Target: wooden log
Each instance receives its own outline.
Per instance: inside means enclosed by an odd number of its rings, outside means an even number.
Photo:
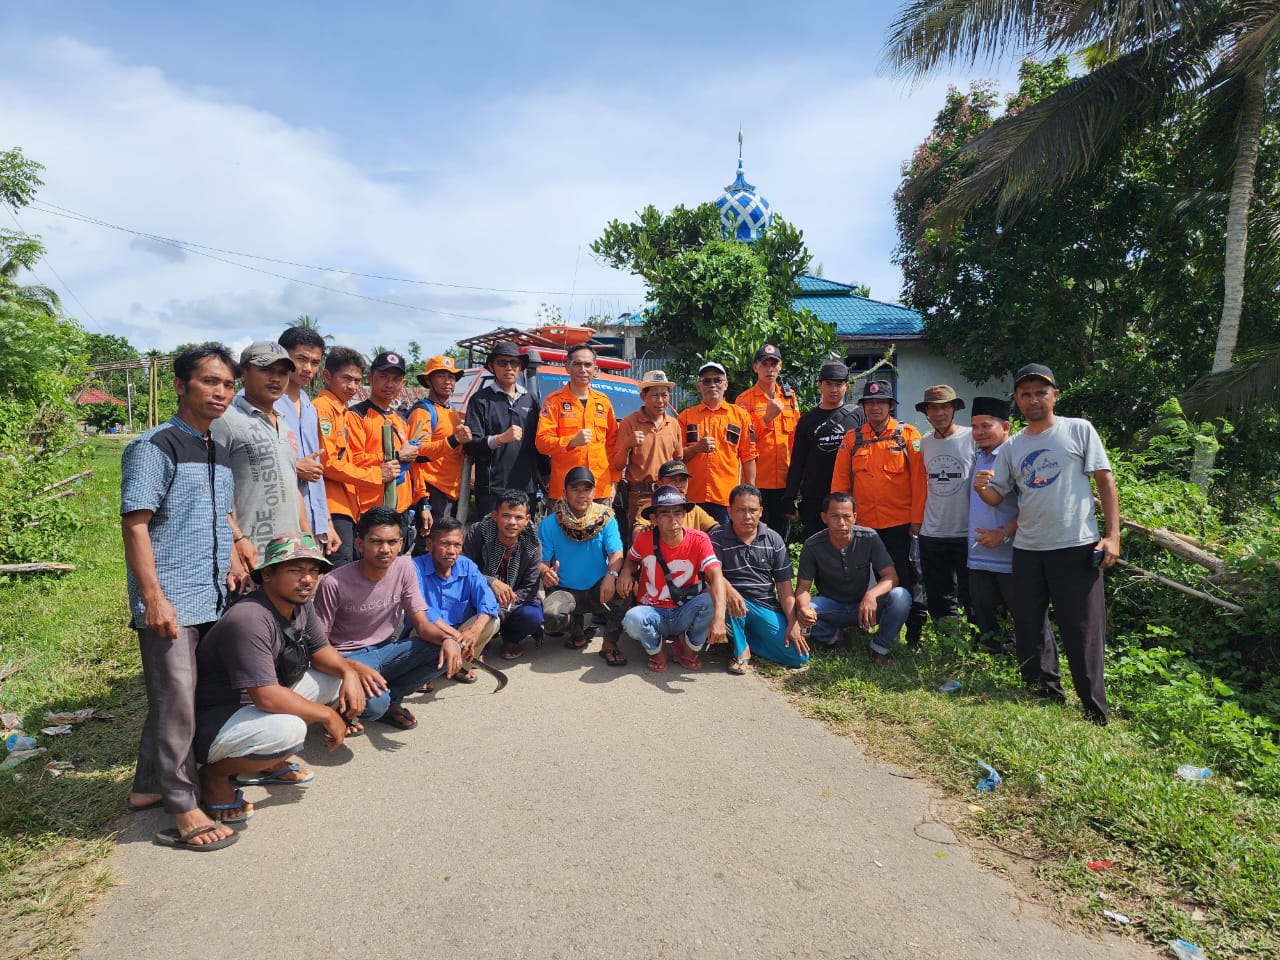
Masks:
[[[49,562],[37,563],[0,564],[0,574],[57,573],[72,571],[77,568],[72,564]]]
[[[1220,576],[1227,572],[1227,566],[1224,561],[1198,546],[1188,542],[1188,538],[1182,536],[1161,528],[1149,528],[1134,521],[1122,518],[1121,523],[1122,527],[1153,541],[1168,551],[1193,562]]]
[[[1178,591],[1221,607],[1235,614],[1241,614],[1245,611],[1243,607],[1194,588],[1138,567],[1122,559],[1117,559],[1116,564],[1145,579],[1153,580]]]
[[[48,493],[81,479],[91,476],[94,472],[92,468],[90,468],[49,485],[42,488],[36,492],[37,496]]]

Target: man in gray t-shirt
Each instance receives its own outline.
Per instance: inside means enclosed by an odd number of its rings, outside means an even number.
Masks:
[[[273,340],[253,343],[241,353],[241,389],[223,416],[215,420],[210,430],[215,440],[227,447],[235,484],[233,516],[241,532],[234,547],[247,568],[252,569],[261,563],[268,543],[276,537],[296,531],[311,532],[298,487],[295,465],[297,458],[297,440],[282,417],[274,409],[275,403],[283,394],[295,365],[285,349]]]
[[[1088,719],[1103,725],[1109,720],[1103,675],[1106,616],[1103,578],[1100,569],[1113,565],[1119,557],[1119,510],[1117,490],[1106,453],[1093,426],[1086,420],[1055,416],[1054,408],[1059,391],[1050,368],[1031,363],[1015,375],[1014,397],[1028,425],[1000,449],[993,470],[975,470],[973,487],[985,503],[997,507],[1009,491],[1018,491],[1020,512],[1014,541],[1013,566],[1015,639],[1023,680],[1047,698],[1063,700],[1057,650],[1050,635],[1046,641],[1043,618],[1051,602],[1074,685]],[[1107,531],[1100,538],[1094,512],[1091,477],[1102,506]]]
[[[856,507],[849,493],[835,492],[825,496],[821,516],[827,528],[806,539],[800,554],[794,606],[788,629],[788,641],[803,650],[803,630],[810,630],[813,641],[834,648],[840,629],[856,625],[865,630],[880,626],[871,639],[872,657],[878,665],[889,665],[891,649],[908,618],[912,601],[910,592],[898,585],[896,568],[877,531],[856,525]],[[821,595],[812,596],[812,587],[816,586]]]
[[[957,617],[962,607],[968,615],[970,607],[967,565],[969,477],[976,453],[971,430],[955,423],[955,412],[965,409],[965,403],[948,384],[927,387],[922,401],[916,404],[917,411],[925,413],[933,429],[922,436],[921,453],[927,479],[927,491],[919,541],[923,585],[928,613],[934,621]]]

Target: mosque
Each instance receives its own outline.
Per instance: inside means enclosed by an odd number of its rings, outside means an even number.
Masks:
[[[965,379],[952,361],[935,353],[923,339],[923,324],[919,313],[907,307],[861,296],[855,287],[806,273],[798,279],[799,293],[792,301],[796,309],[805,309],[834,328],[853,376],[874,366],[892,345],[895,349],[893,368],[881,367],[875,376],[893,380],[900,403],[897,414],[906,421],[924,420],[913,409],[928,385],[950,383],[963,398],[983,392],[983,388]],[[724,236],[753,243],[774,218],[769,201],[746,179],[740,132],[737,175],[714,202],[719,211]],[[600,327],[597,339],[614,343],[624,357],[632,361],[636,377],[649,368],[662,367],[662,351],[643,339],[643,313],[621,315],[615,324]],[[850,391],[851,400],[861,388],[863,378],[856,380]],[[1002,390],[997,383],[988,389]]]

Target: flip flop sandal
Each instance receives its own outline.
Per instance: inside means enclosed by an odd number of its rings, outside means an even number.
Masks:
[[[346,738],[360,735],[364,733],[364,727],[362,723],[357,720],[346,720]]]
[[[211,818],[222,824],[228,824],[245,823],[256,815],[254,810],[244,810],[243,790],[236,789],[234,802],[221,804],[202,804],[202,808]],[[242,811],[238,816],[223,818],[216,817],[214,813],[232,811],[238,810]]]
[[[672,649],[671,654],[682,667],[691,671],[697,671],[702,668],[702,664],[697,653],[687,653],[682,644]]]
[[[501,653],[501,657],[505,660],[513,660],[517,659],[523,655],[524,649],[522,645],[518,643],[510,644],[504,642]]]
[[[269,773],[256,776],[252,775],[240,774],[235,776],[235,782],[243,786],[256,786],[276,784],[295,786],[313,782],[316,778],[315,772],[309,771],[305,778],[296,780],[284,780],[283,777],[290,773],[299,773],[302,769],[298,763],[290,761],[283,767]]]
[[[413,730],[417,725],[417,721],[411,712],[401,706],[396,705],[389,708],[382,716],[378,718],[379,722],[390,725],[402,730]]]
[[[628,662],[626,657],[618,647],[600,649],[598,654],[609,666],[620,667],[626,666]]]
[[[581,650],[587,647],[590,642],[590,638],[583,636],[569,637],[564,642],[565,648],[573,650]]]
[[[478,679],[474,670],[469,670],[465,669],[460,671],[451,678],[455,682],[463,684],[472,684],[476,683]]]
[[[181,835],[176,828],[168,828],[155,834],[155,843],[178,849],[183,849],[199,852],[209,852],[222,849],[235,843],[239,838],[239,833],[234,831],[228,836],[208,843],[194,844],[189,841],[200,834],[218,830],[217,824],[207,824],[193,829]]]
[[[727,671],[730,675],[741,676],[747,673],[747,667],[750,662],[749,658],[741,658],[735,657],[730,659]]]
[[[649,657],[647,665],[649,670],[655,672],[666,672],[668,668],[668,663],[666,654],[662,652]]]

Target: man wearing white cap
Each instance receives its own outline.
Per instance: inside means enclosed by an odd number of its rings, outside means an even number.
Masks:
[[[750,415],[740,407],[726,402],[727,372],[720,363],[706,362],[698,370],[698,390],[701,402],[685,409],[678,416],[684,434],[682,459],[691,473],[688,498],[699,504],[721,524],[728,523],[728,500],[730,491],[740,483],[755,483],[758,452]]]

